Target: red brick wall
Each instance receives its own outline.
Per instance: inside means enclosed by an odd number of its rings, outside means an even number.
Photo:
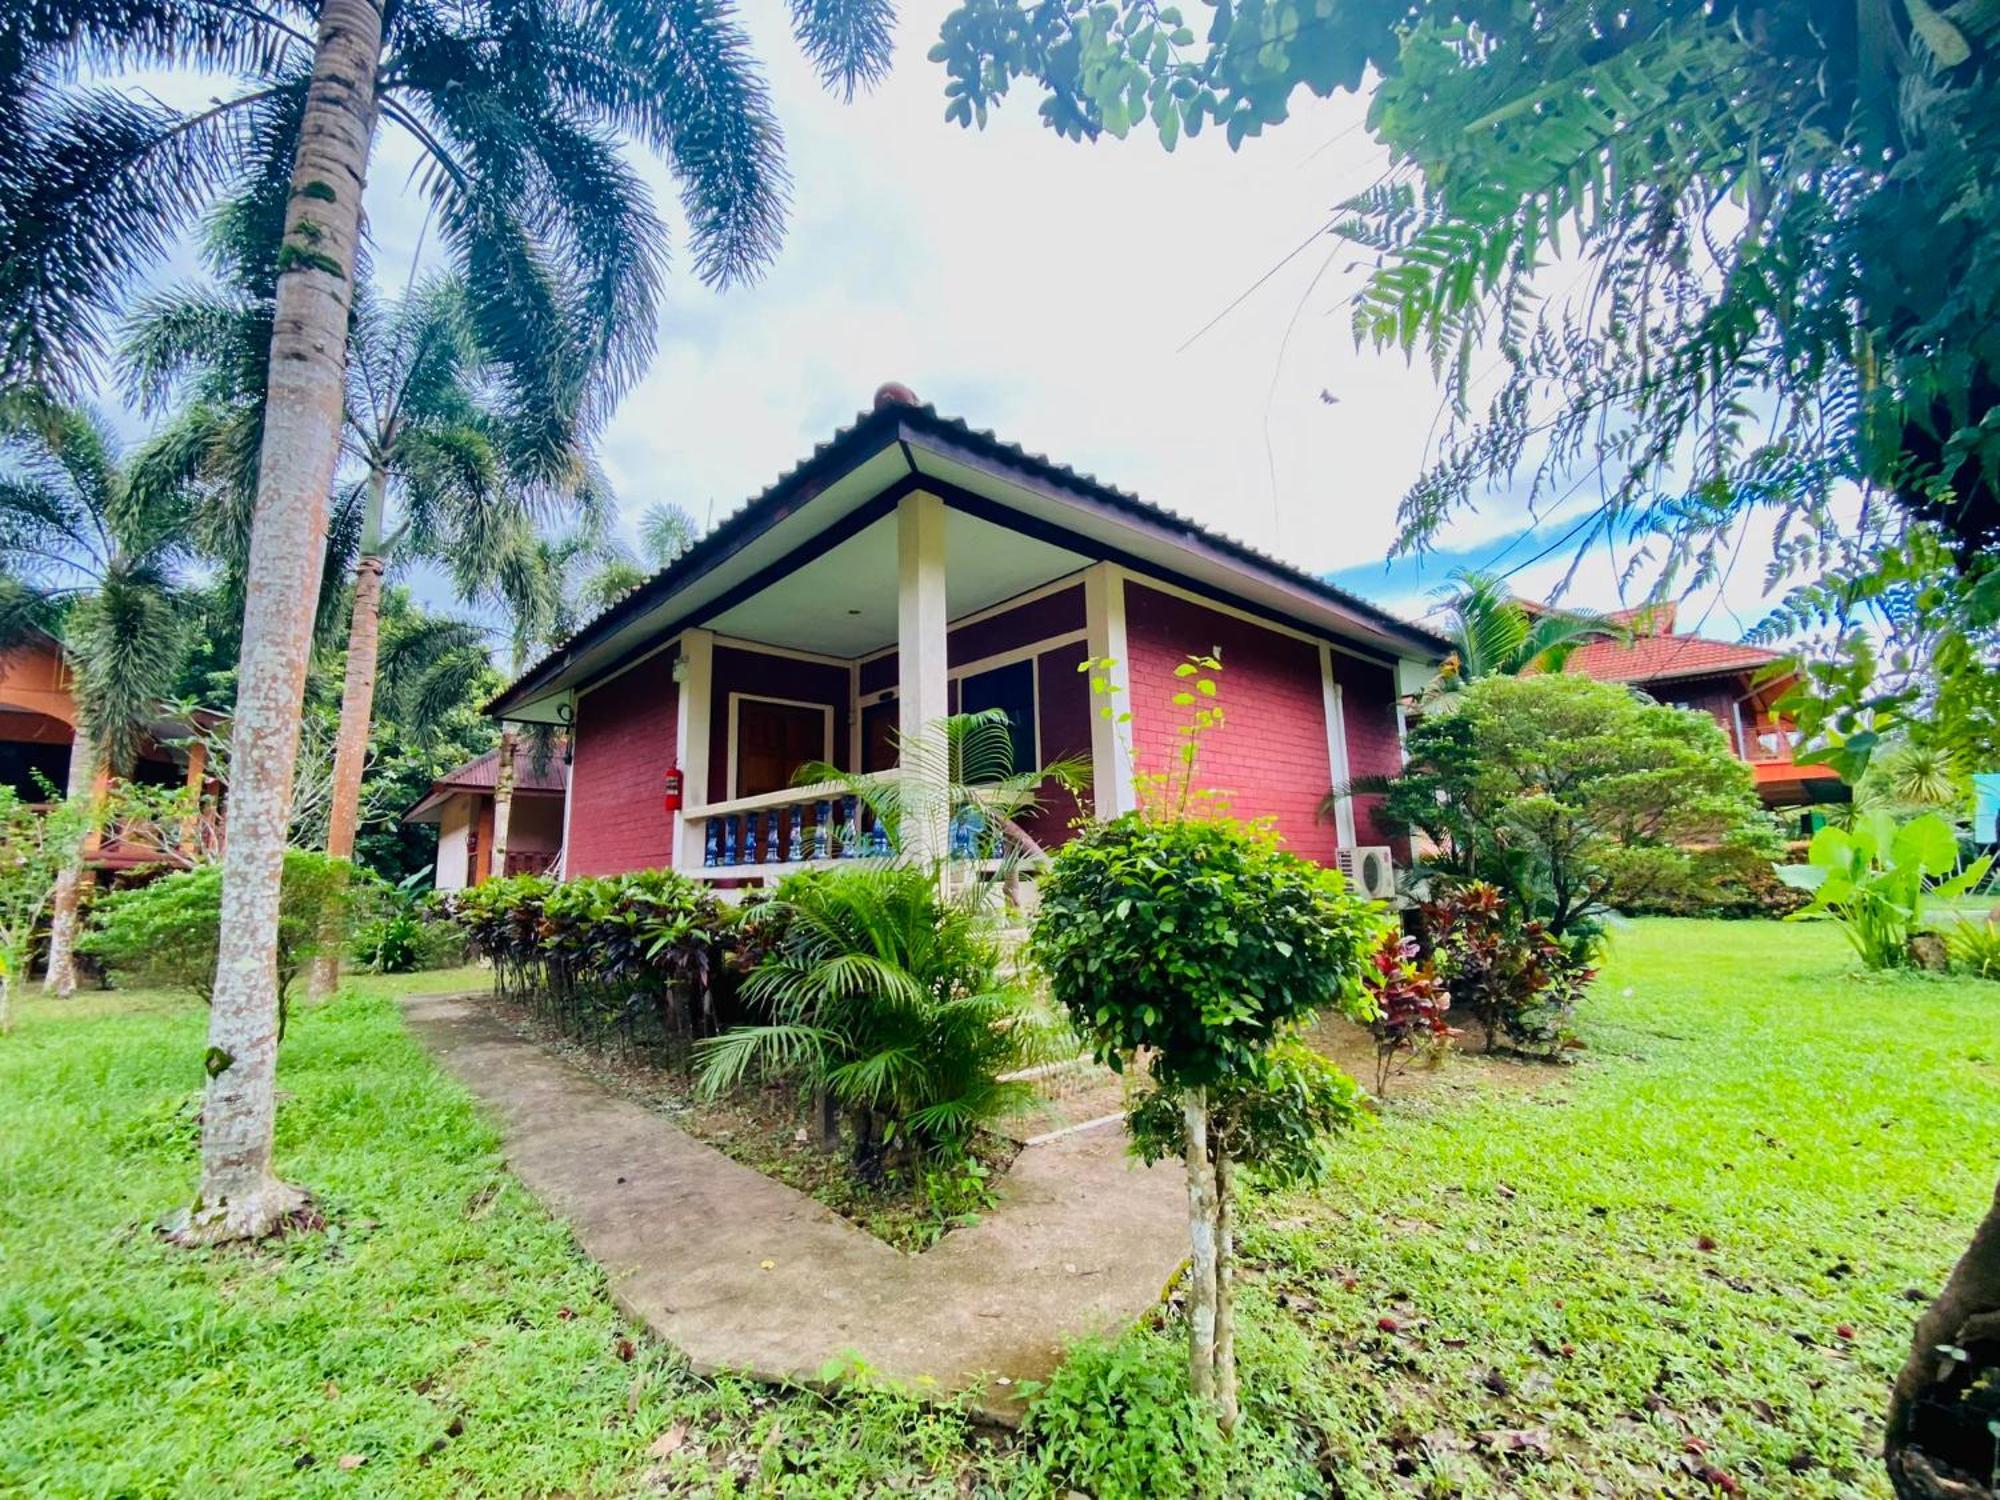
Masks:
[[[708,800],[719,801],[728,796],[729,695],[733,692],[833,707],[833,762],[845,770],[849,760],[849,701],[852,677],[848,668],[740,648],[716,646],[713,657],[710,766]]]
[[[1393,775],[1402,769],[1402,759],[1396,712],[1394,672],[1336,652],[1332,662],[1335,678],[1340,686],[1350,775],[1357,778],[1369,775]],[[1362,845],[1389,844],[1396,848],[1399,862],[1408,863],[1408,840],[1393,838],[1373,819],[1380,797],[1356,797],[1354,803],[1357,842]]]
[[[1172,674],[1185,657],[1219,648],[1224,669],[1218,685],[1225,723],[1204,738],[1196,785],[1230,793],[1230,811],[1244,819],[1274,816],[1279,835],[1293,852],[1328,863],[1336,850],[1335,827],[1316,813],[1331,784],[1322,679],[1316,645],[1129,581],[1125,593],[1131,732],[1140,771],[1165,770],[1180,741],[1173,731],[1185,718],[1170,700],[1185,685]]]
[[[672,820],[662,807],[663,774],[675,757],[677,726],[677,689],[672,678],[674,652],[661,652],[609,683],[583,694],[578,705],[570,779],[571,813],[566,872],[574,876],[600,875],[667,866],[672,864]]]

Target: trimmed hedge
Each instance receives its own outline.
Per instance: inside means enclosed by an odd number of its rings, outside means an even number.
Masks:
[[[734,992],[735,956],[742,928],[736,913],[700,884],[672,871],[654,870],[620,876],[556,881],[540,874],[497,879],[443,898],[446,912],[463,927],[476,951],[493,963],[497,992],[523,1001],[563,1030],[595,1045],[662,1043],[682,1052],[694,1039],[718,1033]]]

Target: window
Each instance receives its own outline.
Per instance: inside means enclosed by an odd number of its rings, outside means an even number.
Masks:
[[[997,708],[1005,712],[1010,726],[1013,757],[1012,769],[1016,772],[1031,770],[1039,764],[1035,710],[1035,667],[1031,658],[965,677],[960,684],[960,711],[969,714]]]

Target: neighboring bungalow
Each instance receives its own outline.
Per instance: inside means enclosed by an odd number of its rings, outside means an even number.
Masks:
[[[1784,654],[1766,649],[1675,632],[1676,610],[1671,603],[1611,614],[1607,619],[1631,632],[1628,639],[1592,640],[1576,650],[1565,663],[1566,672],[1634,686],[1661,702],[1709,713],[1723,730],[1735,754],[1750,765],[1761,799],[1773,810],[1797,810],[1848,799],[1849,792],[1830,766],[1798,763],[1792,758],[1800,736],[1790,720],[1775,707],[1797,678],[1790,672],[1768,675]],[[1801,832],[1808,832],[1809,815],[1801,814]]]
[[[883,848],[883,841],[834,789],[794,786],[800,765],[819,760],[859,773],[923,775],[898,766],[897,737],[920,734],[950,711],[1003,708],[1026,761],[1082,754],[1092,767],[1091,808],[1106,817],[1135,805],[1134,768],[1162,770],[1176,743],[1175,667],[1190,654],[1221,650],[1225,724],[1204,743],[1198,783],[1230,792],[1238,816],[1270,818],[1289,847],[1322,863],[1365,864],[1379,888],[1392,841],[1366,798],[1341,799],[1331,819],[1318,812],[1331,787],[1401,766],[1400,699],[1429,681],[1448,646],[1442,639],[1294,567],[922,405],[903,387],[885,385],[867,411],[659,574],[605,611],[499,695],[488,710],[507,721],[564,726],[574,748],[560,871],[576,877],[667,866],[722,885],[768,882],[789,867]],[[1080,663],[1105,659],[1125,725],[1099,713]],[[1058,800],[1028,825],[1042,847],[1065,840],[1078,809]],[[908,832],[915,853],[941,852],[947,829]]]
[[[498,748],[463,764],[433,783],[424,797],[403,816],[403,823],[435,825],[439,830],[433,880],[437,890],[455,890],[482,883],[491,876],[500,754]],[[514,777],[510,797],[503,874],[538,873],[552,866],[561,848],[567,780],[566,750],[559,745],[544,767],[537,770],[533,745],[517,742],[514,746]]]
[[[59,640],[38,630],[0,655],[0,784],[9,785],[24,802],[45,802],[46,786],[65,791],[77,721],[72,674]],[[219,835],[220,785],[206,774],[207,747],[184,720],[163,717],[150,725],[129,775],[134,783],[191,789],[201,801],[200,825],[182,824],[164,849],[155,829],[142,836],[130,829],[112,827],[85,845],[85,862],[91,869],[118,872],[180,861],[201,837],[211,848]]]

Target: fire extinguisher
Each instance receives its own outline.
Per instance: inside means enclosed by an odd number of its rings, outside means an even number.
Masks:
[[[684,779],[681,769],[677,767],[669,767],[665,773],[663,803],[665,812],[670,816],[679,812],[682,808]]]

